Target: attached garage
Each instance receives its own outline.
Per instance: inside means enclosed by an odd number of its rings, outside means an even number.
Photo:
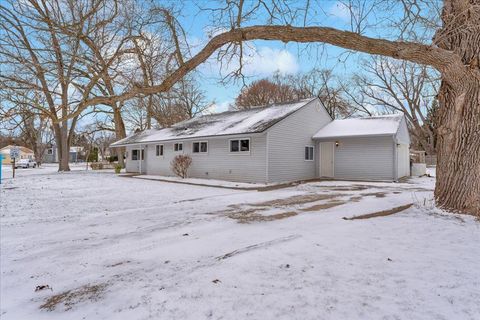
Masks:
[[[350,180],[371,180],[394,181],[410,174],[409,155],[409,147],[410,141],[405,119],[403,115],[384,116],[339,120],[334,120],[318,131],[312,138],[317,142],[319,151],[318,160],[318,176]]]

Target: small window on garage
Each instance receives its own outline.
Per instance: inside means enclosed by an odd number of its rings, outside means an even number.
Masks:
[[[245,152],[249,152],[250,150],[250,139],[233,139],[235,140],[230,140],[230,152],[234,152],[235,153],[239,152],[240,153]]]
[[[164,154],[164,146],[162,145],[156,145],[156,154],[157,158],[159,156],[163,156]]]
[[[179,152],[177,151],[182,151],[183,149],[183,143],[175,143],[174,146],[174,151]]]
[[[208,151],[208,143],[206,142],[193,142],[192,149],[192,153],[207,153]]]
[[[314,159],[314,147],[312,146],[306,146],[305,149],[305,160],[308,161],[313,161]]]

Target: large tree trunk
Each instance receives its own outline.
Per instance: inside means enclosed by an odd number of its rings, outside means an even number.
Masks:
[[[454,211],[480,215],[480,84],[478,79],[465,79],[465,86],[460,88],[454,88],[443,82],[439,94],[440,106],[437,116],[441,125],[438,129],[437,152],[437,171],[435,195],[438,206]]]
[[[467,1],[445,0],[444,7],[442,14],[443,28],[436,33],[435,40],[440,48],[454,51],[461,59],[465,67],[462,71],[452,66],[442,76],[442,83],[439,93],[439,108],[437,112],[437,176],[435,194],[437,205],[446,209],[480,216],[480,35],[478,28],[480,17],[480,8]]]
[[[59,171],[70,171],[69,164],[69,151],[70,147],[69,143],[68,134],[69,133],[66,121],[65,121],[60,128],[60,133],[59,137],[60,141],[57,141],[57,145],[61,146],[59,150]]]
[[[116,140],[118,140],[122,139],[126,137],[126,131],[125,126],[121,113],[121,105],[119,108],[115,102],[112,106],[114,115],[114,120],[115,130]],[[118,162],[123,168],[125,165],[123,156],[125,152],[125,147],[120,147],[122,148],[115,148],[115,151],[118,158]]]

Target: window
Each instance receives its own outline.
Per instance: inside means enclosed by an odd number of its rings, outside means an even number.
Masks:
[[[175,143],[174,146],[174,151],[182,151],[183,149],[183,143]]]
[[[230,152],[249,152],[250,150],[250,139],[240,139],[236,140],[230,140]]]
[[[133,150],[132,151],[132,155],[131,159],[134,160],[140,160],[140,150],[135,149]],[[145,159],[144,158],[144,151],[142,148],[141,153],[141,160]]]
[[[138,160],[138,156],[139,150],[132,150],[132,160]]]
[[[208,151],[208,143],[206,142],[193,142],[192,149],[192,153],[207,153]]]
[[[314,159],[314,147],[312,146],[306,146],[305,149],[305,160],[308,161],[313,161]]]
[[[47,154],[50,155],[54,154],[53,153],[53,149],[51,148],[47,150]]]
[[[164,146],[162,145],[156,145],[156,154],[157,158],[159,156],[163,156],[164,154]]]

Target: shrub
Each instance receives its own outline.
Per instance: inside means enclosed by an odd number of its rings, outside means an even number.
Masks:
[[[172,160],[171,164],[171,168],[175,175],[176,175],[182,178],[186,178],[187,176],[188,170],[192,163],[192,159],[190,156],[186,155],[178,155]]]
[[[122,169],[122,165],[118,164],[116,164],[114,170],[115,168],[115,173],[118,174],[120,173]]]

